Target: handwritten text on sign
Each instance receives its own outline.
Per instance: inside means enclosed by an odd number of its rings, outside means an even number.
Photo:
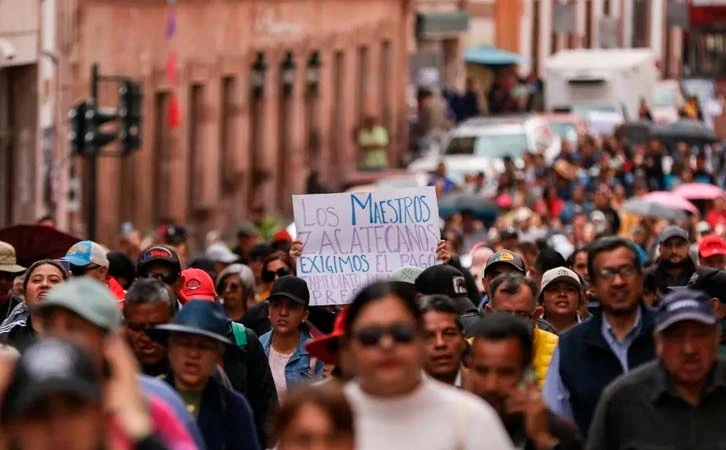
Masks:
[[[440,238],[438,207],[434,187],[422,188],[389,190],[360,193],[347,193],[293,196],[293,202],[297,239],[303,243],[303,252],[297,263],[298,275],[306,280],[310,289],[312,305],[348,304],[356,292],[370,282],[387,278],[402,266],[413,266],[424,268],[436,264],[435,248]]]

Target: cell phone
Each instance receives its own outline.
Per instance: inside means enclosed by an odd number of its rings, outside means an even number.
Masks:
[[[518,385],[518,390],[524,390],[530,386],[536,386],[538,383],[538,378],[535,369],[530,365],[525,371]]]
[[[121,226],[121,234],[124,238],[128,236],[134,231],[134,227],[132,223],[130,222],[124,222]]]

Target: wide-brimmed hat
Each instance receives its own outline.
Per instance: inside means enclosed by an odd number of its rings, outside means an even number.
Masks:
[[[210,338],[226,344],[232,344],[232,341],[226,337],[229,327],[229,320],[223,310],[221,305],[205,300],[191,300],[182,307],[176,314],[170,323],[156,326],[146,331],[147,335],[153,339],[160,342],[166,342],[170,333],[175,332],[198,335]]]
[[[26,268],[22,266],[17,264],[17,260],[15,248],[10,244],[6,242],[0,241],[0,272],[17,273],[25,272]]]

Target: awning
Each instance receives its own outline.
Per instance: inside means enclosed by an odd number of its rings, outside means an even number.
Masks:
[[[419,38],[430,39],[438,39],[453,38],[467,31],[469,27],[469,15],[467,11],[463,10],[446,12],[418,12],[416,18],[416,33]]]
[[[525,58],[518,54],[492,47],[481,47],[468,49],[464,52],[464,58],[467,63],[471,63],[494,66],[508,65],[517,64],[525,61]]]

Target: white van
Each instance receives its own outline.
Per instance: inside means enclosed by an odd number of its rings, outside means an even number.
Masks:
[[[655,85],[658,78],[658,70],[656,66],[656,54],[650,49],[638,48],[636,49],[576,49],[559,51],[546,60],[544,69],[545,107],[547,111],[575,113],[584,117],[593,128],[602,130],[602,125],[589,123],[594,121],[603,122],[613,121],[612,127],[623,121],[637,119],[640,100],[644,99],[647,105],[652,105]]]

